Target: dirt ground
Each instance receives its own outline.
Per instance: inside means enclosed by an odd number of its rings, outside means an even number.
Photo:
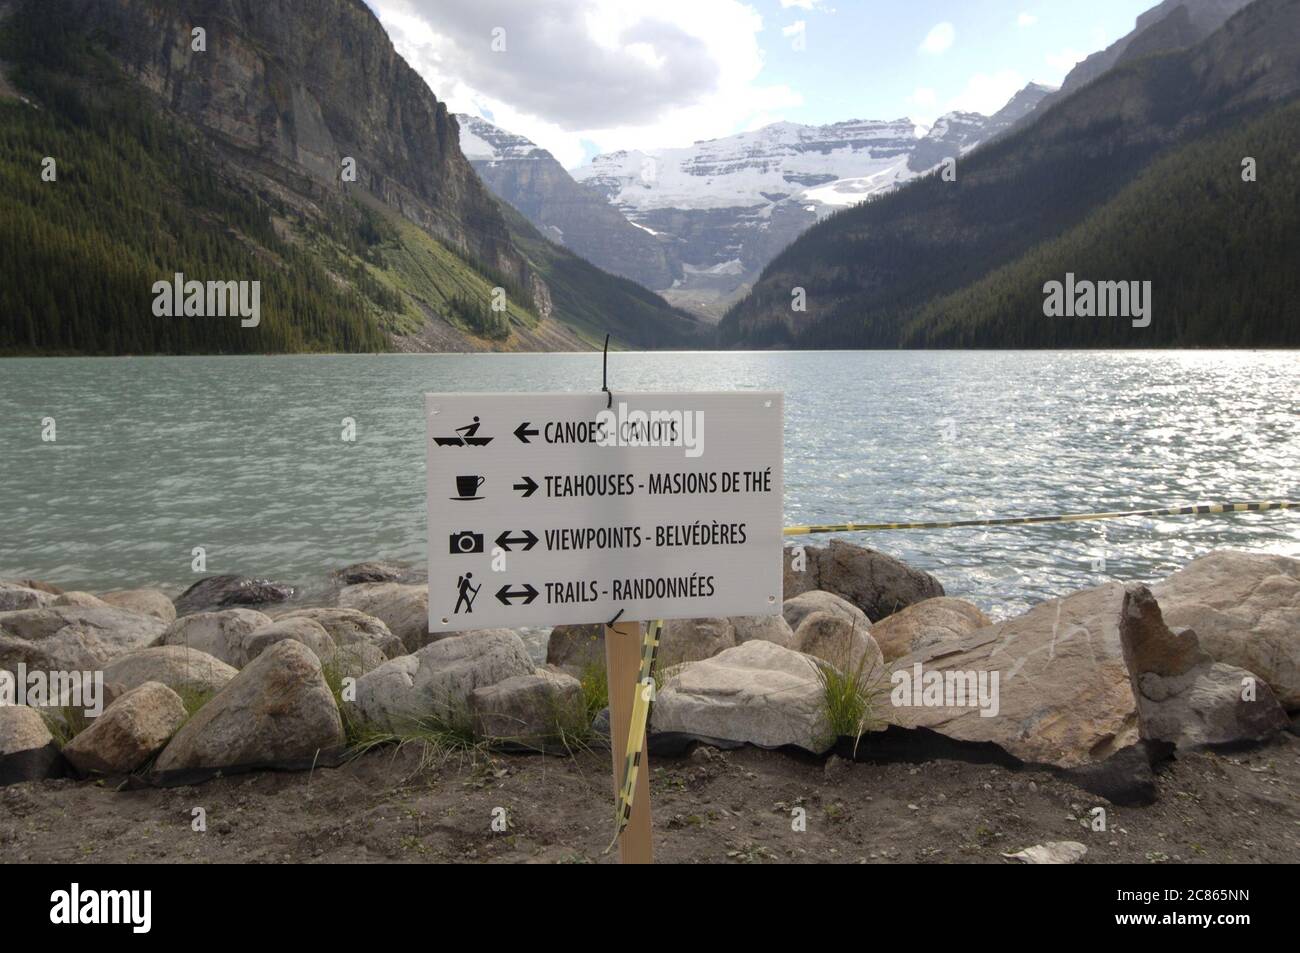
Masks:
[[[1300,862],[1300,738],[1285,733],[1272,743],[1244,752],[1190,754],[1168,764],[1159,774],[1160,801],[1149,807],[1114,807],[1045,772],[943,761],[920,764],[854,764],[835,758],[825,761],[748,748],[730,752],[698,747],[688,757],[651,763],[655,860],[680,863],[872,862],[1005,863],[1002,854],[1051,840],[1077,840],[1089,847],[1084,863]],[[0,788],[0,862],[611,862],[612,804],[609,754],[590,750],[571,757],[463,754],[421,772],[416,751],[375,750],[338,768],[305,773],[258,773],[219,779],[197,787],[131,790],[105,782],[43,781]],[[1106,807],[1106,832],[1092,831],[1089,814],[1096,805]],[[505,808],[508,830],[493,832],[494,808]],[[207,832],[191,830],[195,807],[205,810]],[[794,830],[795,807],[806,810],[806,831]]]

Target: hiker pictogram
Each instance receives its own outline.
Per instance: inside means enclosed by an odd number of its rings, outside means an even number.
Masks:
[[[458,598],[454,610],[455,614],[460,614],[462,603],[465,607],[466,614],[472,614],[473,604],[482,586],[475,587],[471,584],[472,573],[467,572],[458,578]]]

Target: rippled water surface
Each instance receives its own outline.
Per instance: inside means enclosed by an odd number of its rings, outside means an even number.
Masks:
[[[0,577],[33,576],[88,590],[156,584],[174,592],[191,583],[190,551],[205,546],[209,572],[241,572],[314,586],[328,569],[363,559],[425,560],[424,467],[421,395],[424,391],[599,390],[600,355],[398,355],[0,360]],[[1002,352],[611,354],[610,387],[627,390],[780,389],[786,393],[786,523],[923,520],[1138,508],[1233,499],[1300,498],[1300,353]],[[1295,511],[1215,517],[1141,519],[1052,526],[856,534],[848,538],[890,552],[937,575],[947,589],[1004,616],[1043,598],[1111,579],[1153,579],[1219,546],[1300,555],[1300,516]],[[345,416],[357,421],[356,443],[339,439]],[[42,418],[56,419],[57,441],[41,441]]]

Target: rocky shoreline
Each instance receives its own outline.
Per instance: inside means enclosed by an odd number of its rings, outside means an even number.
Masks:
[[[1014,618],[992,623],[975,605],[946,595],[939,581],[875,550],[836,542],[786,553],[786,599],[780,616],[669,621],[664,628],[649,746],[652,758],[678,758],[697,750],[780,749],[797,757],[874,762],[951,760],[1048,773],[1117,805],[1149,804],[1157,798],[1156,768],[1194,751],[1248,749],[1295,727],[1300,705],[1300,559],[1226,551],[1212,552],[1152,585],[1112,583],[1047,601]],[[566,752],[601,746],[609,715],[603,708],[603,627],[566,625],[547,633],[484,629],[451,637],[427,631],[427,587],[411,568],[375,561],[332,572],[329,586],[306,605],[293,585],[231,576],[206,577],[173,600],[155,589],[107,593],[66,592],[41,580],[0,581],[0,686],[16,687],[18,673],[102,673],[103,712],[90,719],[57,696],[34,706],[0,704],[0,785],[54,778],[123,778],[133,787],[189,785],[232,774],[336,766],[363,751],[417,741],[439,749]]]

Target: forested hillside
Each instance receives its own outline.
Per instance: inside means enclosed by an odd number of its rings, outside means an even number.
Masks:
[[[1300,257],[1293,239],[1300,217],[1296,189],[1297,153],[1285,128],[1300,89],[1300,0],[1258,0],[1197,46],[1128,60],[1051,107],[1028,126],[969,154],[958,163],[955,182],[933,174],[891,194],[836,215],[807,232],[770,265],[747,298],[733,307],[719,327],[723,343],[732,346],[860,347],[939,346],[1235,346],[1300,345],[1294,290]],[[1152,281],[1156,318],[1149,328],[1136,328],[1121,320],[1044,318],[1043,284],[1071,273],[1096,281]],[[1257,182],[1242,182],[1242,158],[1259,159]],[[792,292],[803,288],[807,311],[792,309]]]

